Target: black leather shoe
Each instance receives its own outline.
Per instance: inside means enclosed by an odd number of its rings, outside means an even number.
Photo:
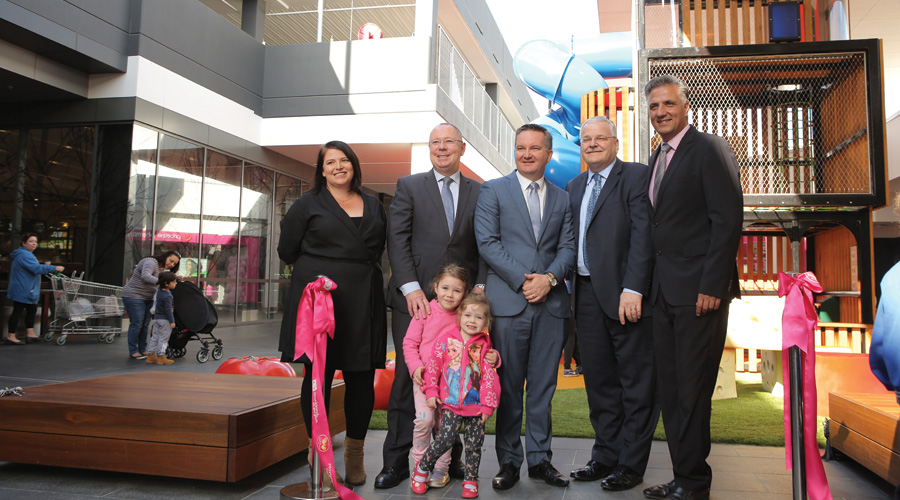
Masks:
[[[621,491],[630,489],[642,482],[643,478],[635,472],[626,466],[619,465],[615,467],[609,475],[601,481],[601,488],[612,491]]]
[[[392,488],[400,484],[404,480],[410,477],[409,470],[391,466],[385,466],[377,476],[374,482],[374,487],[380,489],[385,489]]]
[[[710,491],[708,488],[701,490],[688,490],[681,487],[677,487],[665,498],[668,500],[709,500],[710,496]]]
[[[564,487],[568,486],[569,482],[548,460],[542,460],[537,466],[529,467],[528,474],[530,478],[543,479],[548,485]]]
[[[674,480],[668,483],[656,485],[649,488],[643,490],[643,494],[646,498],[653,499],[664,499],[668,497],[671,492],[676,489],[675,482]]]
[[[492,481],[492,487],[497,490],[505,490],[510,488],[518,482],[519,478],[519,469],[511,464],[507,463],[502,465],[499,471]]]
[[[593,481],[605,478],[612,472],[613,468],[602,464],[594,460],[589,460],[585,466],[575,470],[570,473],[570,477],[580,481]]]

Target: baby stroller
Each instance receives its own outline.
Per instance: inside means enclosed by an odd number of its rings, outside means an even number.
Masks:
[[[216,310],[203,293],[194,283],[184,281],[179,283],[172,291],[174,307],[174,315],[176,328],[172,331],[166,352],[167,357],[171,359],[182,357],[186,354],[186,343],[192,340],[198,340],[203,345],[196,355],[198,362],[205,363],[211,355],[214,360],[220,360],[223,354],[222,341],[214,336],[212,330],[216,327],[218,318]]]

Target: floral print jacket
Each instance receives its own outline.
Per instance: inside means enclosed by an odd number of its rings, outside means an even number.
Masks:
[[[423,390],[427,398],[436,397],[442,402],[442,409],[448,409],[461,416],[476,416],[482,413],[491,416],[499,404],[500,390],[499,379],[494,369],[484,361],[484,355],[493,348],[488,335],[485,331],[464,342],[459,330],[455,329],[442,335],[435,340],[431,355],[425,366]]]

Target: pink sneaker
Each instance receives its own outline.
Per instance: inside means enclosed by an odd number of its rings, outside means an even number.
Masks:
[[[420,471],[418,462],[415,467],[411,476],[411,488],[414,493],[419,494],[423,494],[427,491],[428,487],[428,472],[424,472]]]
[[[463,486],[462,495],[461,493],[462,498],[471,499],[478,497],[478,485],[477,481],[463,481],[462,486]]]

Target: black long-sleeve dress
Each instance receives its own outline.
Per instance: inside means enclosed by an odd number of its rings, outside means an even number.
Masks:
[[[327,189],[323,189],[318,193],[310,192],[300,197],[291,207],[281,223],[281,235],[277,249],[281,260],[294,265],[281,328],[279,346],[283,361],[294,361],[294,349],[297,308],[305,286],[319,275],[326,275],[338,285],[332,293],[335,319],[335,335],[328,345],[328,364],[337,369],[348,371],[362,371],[384,367],[386,354],[386,320],[382,273],[380,262],[385,246],[386,215],[382,203],[373,196],[361,192],[364,204],[363,216],[357,225],[341,208]]]

